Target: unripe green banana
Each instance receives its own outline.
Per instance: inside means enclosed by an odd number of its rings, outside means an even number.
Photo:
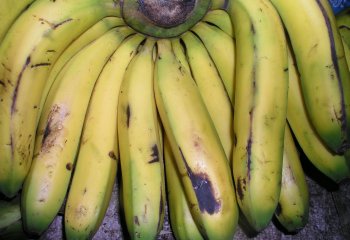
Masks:
[[[297,67],[300,74],[301,87],[308,116],[313,127],[324,143],[335,153],[342,154],[350,147],[350,75],[344,55],[344,51],[340,35],[337,28],[334,14],[328,0],[295,0],[291,1],[279,0],[271,0],[281,17],[288,33],[295,56]]]
[[[181,176],[178,170],[173,153],[172,153],[169,141],[165,136],[164,138],[164,156],[166,175],[166,185],[167,189],[168,205],[171,228],[176,240],[184,240],[188,239],[199,240],[203,239],[200,233],[196,224],[193,219],[190,208],[190,205],[186,198],[185,192],[181,182]]]
[[[43,89],[50,70],[59,56],[70,43],[98,21],[107,16],[116,16],[117,12],[112,0],[76,0],[58,1],[36,0],[26,11],[22,13],[7,33],[0,46],[0,93],[0,134],[0,192],[9,197],[14,196],[20,189],[30,167],[33,154],[39,109]]]
[[[204,22],[212,24],[216,26],[226,33],[227,34],[232,37],[234,36],[233,25],[232,25],[230,17],[226,11],[221,9],[216,9],[218,10],[212,10],[207,12],[207,13],[202,20]]]
[[[276,210],[275,215],[283,227],[289,232],[297,232],[304,228],[308,221],[309,215],[309,194],[304,172],[300,160],[298,151],[295,145],[291,131],[288,124],[286,124],[284,143],[283,165],[281,191],[278,206]]]
[[[23,220],[26,231],[32,234],[41,234],[49,225],[57,214],[62,204],[66,194],[72,173],[80,139],[82,129],[88,105],[95,83],[103,67],[113,53],[126,36],[130,35],[133,31],[127,27],[122,27],[111,30],[98,39],[87,46],[71,59],[60,73],[50,90],[42,112],[38,128],[33,162],[27,177],[25,180],[22,193],[22,208]]]
[[[232,239],[238,222],[238,211],[229,164],[217,133],[197,87],[191,75],[179,62],[173,52],[170,40],[164,39],[157,41],[157,55],[155,67],[155,95],[157,107],[167,136],[169,140],[171,148],[176,160],[176,164],[179,171],[186,196],[189,202],[191,213],[203,237],[207,239]]]
[[[288,81],[288,63],[286,39],[282,23],[272,4],[267,0],[238,0],[230,2],[228,9],[234,25],[237,46],[236,80],[234,114],[234,130],[233,175],[235,180],[236,192],[239,205],[250,225],[257,231],[264,229],[270,222],[278,203],[280,193],[282,172],[284,131],[286,120]]]
[[[198,87],[198,89],[209,113],[224,149],[227,158],[230,162],[232,158],[233,136],[233,108],[227,93],[215,65],[205,47],[199,38],[195,34],[188,32],[181,36],[185,44],[187,60],[189,62],[192,76]]]
[[[343,39],[343,42],[348,46],[350,46],[350,10],[348,9],[336,15],[336,24],[338,28],[339,32]]]
[[[234,90],[235,82],[235,78],[234,74],[235,70],[235,43],[232,37],[220,29],[216,27],[200,21],[197,25],[193,27],[192,31],[197,34],[207,49],[216,67],[223,82],[228,95],[231,101],[232,105],[234,104],[234,98],[235,88]]]
[[[120,153],[123,195],[122,196],[124,215],[126,221],[126,225],[131,239],[155,239],[163,226],[165,203],[165,188],[163,154],[160,133],[160,124],[157,113],[154,97],[153,83],[154,67],[153,50],[155,43],[154,39],[148,38],[144,44],[138,49],[136,54],[128,66],[120,90],[118,104],[118,138]]]
[[[111,57],[104,67],[95,85],[89,106],[82,133],[82,136],[76,165],[66,204],[64,217],[65,221],[64,227],[67,239],[91,239],[99,227],[103,219],[108,206],[116,177],[118,163],[119,161],[119,152],[117,134],[117,113],[118,95],[121,83],[123,79],[125,71],[132,57],[135,55],[137,47],[144,38],[140,35],[135,35],[123,41],[121,45]]]

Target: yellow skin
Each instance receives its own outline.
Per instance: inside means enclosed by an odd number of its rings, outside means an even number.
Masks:
[[[140,35],[134,35],[125,40],[111,57],[104,67],[96,83],[89,105],[82,133],[82,137],[75,169],[68,195],[64,217],[65,221],[64,227],[67,239],[84,239],[91,238],[97,230],[103,219],[109,203],[113,185],[115,181],[119,159],[119,151],[117,135],[117,115],[118,93],[127,67],[130,61],[135,54],[137,47],[144,38]]]
[[[344,51],[340,35],[337,29],[335,17],[332,11],[330,4],[327,0],[310,1],[298,0],[291,1],[279,0],[271,0],[281,17],[288,33],[295,56],[297,66],[300,74],[301,86],[306,109],[312,125],[326,146],[336,153],[341,154],[345,152],[350,146],[350,80],[349,82],[350,75],[344,55]]]
[[[151,39],[147,39],[144,45],[138,49],[136,56],[132,59],[127,69],[120,89],[118,107],[118,139],[120,151],[120,155],[123,191],[122,192],[123,210],[128,231],[131,239],[155,239],[163,225],[165,204],[165,185],[163,165],[162,147],[160,133],[160,124],[158,118],[154,97],[153,82],[154,67],[153,56],[153,49],[155,41]]]
[[[45,83],[51,69],[58,57],[71,42],[102,18],[117,15],[116,9],[110,7],[111,0],[98,0],[56,1],[38,0],[26,11],[20,16],[7,34],[0,46],[0,79],[7,79],[0,86],[0,109],[1,113],[0,122],[0,191],[8,197],[14,196],[22,186],[23,181],[27,174],[32,160],[40,101]]]
[[[176,164],[180,173],[186,196],[191,207],[192,216],[204,238],[215,239],[232,239],[238,222],[238,208],[235,196],[233,183],[229,165],[223,148],[212,121],[193,79],[188,71],[179,63],[172,50],[171,43],[168,39],[157,40],[157,47],[158,51],[156,60],[155,71],[155,94],[157,106],[167,137],[168,136],[171,148],[176,160]]]
[[[288,82],[288,65],[286,41],[282,23],[276,11],[268,0],[254,0],[250,1],[236,0],[229,3],[228,11],[234,25],[237,47],[236,78],[234,116],[234,129],[233,174],[235,181],[237,200],[244,215],[253,229],[260,231],[268,225],[274,213],[278,203],[281,185],[283,150],[284,129],[286,118]]]
[[[217,26],[218,27],[227,34],[232,37],[234,36],[233,26],[231,22],[231,19],[227,12],[224,10],[219,9],[215,10],[212,10],[207,12],[207,14],[203,17],[202,21],[204,22],[208,22]]]
[[[110,30],[100,38],[82,50],[73,58],[70,61],[58,76],[50,91],[40,118],[34,153],[34,158],[29,172],[24,184],[22,194],[22,210],[24,226],[29,233],[40,234],[46,229],[57,214],[65,197],[76,157],[83,124],[91,94],[96,81],[103,67],[113,53],[124,38],[132,33],[132,30],[126,27]]]

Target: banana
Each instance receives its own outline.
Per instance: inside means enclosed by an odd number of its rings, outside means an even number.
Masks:
[[[235,97],[234,98],[235,89],[234,91],[235,82],[235,78],[234,74],[235,70],[235,43],[232,37],[216,27],[203,22],[201,22],[193,27],[192,31],[196,33],[204,44],[217,68],[220,76],[223,82],[228,95],[233,106]]]
[[[304,172],[300,161],[299,154],[294,142],[292,134],[288,124],[286,124],[284,143],[284,145],[282,176],[281,191],[278,206],[275,213],[276,217],[283,227],[289,232],[296,232],[304,228],[308,221],[309,207],[309,194]]]
[[[234,36],[233,25],[232,25],[230,17],[226,11],[221,9],[216,9],[218,10],[212,10],[207,12],[207,13],[202,20],[202,21],[207,23],[212,24],[219,28],[231,37],[233,37]]]
[[[272,218],[278,203],[281,186],[284,130],[286,119],[288,83],[288,64],[285,34],[281,20],[271,3],[267,0],[253,0],[249,1],[237,0],[229,3],[228,10],[234,25],[237,47],[237,59],[234,116],[234,129],[233,174],[235,181],[237,199],[242,212],[253,229],[259,232],[267,226]]]
[[[271,0],[281,17],[288,33],[295,56],[300,78],[302,91],[308,115],[312,125],[326,146],[336,153],[341,154],[350,148],[350,82],[349,80],[350,76],[345,57],[340,35],[337,29],[335,17],[327,0],[296,0],[292,1],[278,0]]]
[[[50,70],[57,58],[68,45],[82,33],[104,17],[117,15],[117,11],[113,4],[113,0],[79,0],[59,1],[37,0],[18,18],[6,35],[0,47],[0,103],[1,114],[0,123],[0,191],[8,197],[14,196],[20,188],[31,164],[35,139],[35,132],[37,125],[38,106],[46,80]]]
[[[212,0],[211,3],[210,9],[212,10],[221,9],[225,9],[225,8],[227,5],[228,1],[226,0]]]
[[[350,176],[350,169],[347,167],[344,155],[338,155],[329,150],[316,132],[307,114],[307,111],[305,107],[298,70],[293,55],[293,50],[290,46],[289,51],[289,62],[288,66],[289,72],[289,84],[288,97],[287,118],[288,122],[297,141],[310,162],[325,175],[337,183]]]
[[[48,93],[57,75],[67,62],[80,50],[90,43],[95,40],[108,31],[113,28],[120,26],[125,25],[124,21],[118,17],[105,17],[92,26],[83,33],[76,39],[64,50],[55,63],[52,67],[49,74],[48,78],[46,80],[41,99],[40,103],[38,107],[39,108],[38,121],[40,118],[40,112],[41,112],[46,99]]]
[[[185,45],[182,39],[180,38],[173,38],[172,40],[171,38],[171,43],[174,54],[177,59],[182,66],[183,67],[189,72],[191,71],[190,68],[185,52]]]
[[[343,39],[343,41],[349,48],[350,44],[350,9],[346,10],[337,15],[336,16],[336,24],[338,28],[339,32]]]
[[[164,166],[160,138],[160,123],[158,119],[154,97],[153,82],[154,67],[153,56],[153,50],[155,41],[149,37],[144,44],[138,51],[126,70],[124,79],[121,86],[118,103],[118,138],[120,153],[123,195],[122,196],[124,215],[128,231],[131,239],[155,239],[163,226],[165,203],[165,193]]]
[[[193,79],[190,73],[179,63],[172,50],[171,43],[168,39],[157,40],[157,55],[155,67],[155,97],[158,111],[171,147],[181,179],[193,218],[204,239],[232,239],[237,225],[238,217],[238,210],[230,168],[223,148],[212,121]]]
[[[172,151],[167,137],[164,137],[164,157],[166,176],[166,182],[168,202],[169,214],[171,227],[173,234],[174,232],[175,239],[179,240],[183,239],[184,240],[188,239],[199,240],[203,239],[193,219],[187,199],[180,179],[181,177],[178,171]]]
[[[19,17],[21,13],[27,9],[34,0],[22,0],[18,1],[8,0],[4,0],[0,1],[0,23],[1,21],[0,28],[0,45],[2,41],[2,40],[13,23]]]
[[[202,98],[211,117],[224,149],[227,159],[232,160],[233,132],[233,109],[231,103],[219,74],[205,47],[197,36],[189,31],[181,37],[186,45],[186,53],[189,64],[190,64],[192,76],[197,85]]]
[[[135,54],[137,46],[145,38],[140,35],[136,35],[126,39],[113,55],[104,68],[98,79],[93,91],[83,129],[81,142],[71,185],[69,191],[64,214],[65,222],[65,231],[67,239],[87,239],[93,236],[102,222],[110,200],[113,185],[116,177],[119,154],[116,125],[117,119],[117,112],[118,94],[125,70],[131,59]]]
[[[0,240],[1,238],[1,232],[6,228],[15,222],[21,219],[20,204],[20,198],[21,197],[17,196],[15,198],[10,200],[0,199]]]
[[[41,234],[49,225],[56,215],[62,204],[65,197],[72,172],[87,108],[94,85],[103,67],[113,53],[124,38],[132,33],[131,29],[127,27],[122,27],[111,30],[95,41],[87,46],[71,59],[59,75],[51,88],[39,121],[38,132],[35,144],[34,155],[32,165],[25,180],[22,193],[22,211],[24,226],[27,232],[34,234]]]

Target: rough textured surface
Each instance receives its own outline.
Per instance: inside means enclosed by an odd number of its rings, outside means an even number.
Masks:
[[[350,179],[343,182],[338,185],[320,179],[318,175],[310,172],[307,179],[310,192],[310,205],[309,222],[298,234],[287,234],[282,230],[275,219],[270,224],[266,229],[258,234],[253,234],[248,231],[241,221],[234,238],[235,239],[280,239],[284,240],[321,239],[331,239],[342,240],[350,239]],[[125,229],[120,222],[120,214],[118,197],[118,189],[115,185],[111,201],[103,223],[93,240],[106,239],[127,239]],[[62,216],[59,214],[46,233],[42,237],[42,239],[64,239],[62,228]],[[168,218],[166,216],[166,221],[158,239],[167,240],[174,239],[170,227]],[[310,171],[314,171],[312,168]]]

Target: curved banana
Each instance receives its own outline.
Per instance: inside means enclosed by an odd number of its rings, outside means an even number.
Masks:
[[[72,182],[70,186],[64,214],[64,226],[67,239],[85,239],[92,238],[102,222],[110,200],[113,185],[115,181],[119,156],[119,152],[117,136],[117,114],[118,94],[125,71],[131,59],[135,54],[137,47],[144,38],[140,35],[134,35],[123,42],[106,64],[101,73],[94,88],[85,119],[79,151]]]
[[[163,226],[165,203],[165,188],[164,171],[161,139],[159,130],[160,126],[158,119],[154,97],[153,80],[154,69],[153,52],[155,41],[149,38],[137,52],[135,57],[131,61],[126,71],[124,79],[121,86],[118,103],[118,138],[120,153],[123,195],[122,196],[124,215],[128,231],[131,239],[155,239]]]
[[[271,0],[281,17],[288,33],[295,56],[300,78],[302,91],[307,112],[311,122],[317,133],[329,148],[336,153],[341,154],[350,148],[350,75],[344,55],[344,51],[340,35],[337,29],[336,22],[332,9],[328,0],[295,0],[291,1],[279,0]]]
[[[34,0],[22,0],[18,1],[8,0],[4,0],[0,1],[0,22],[1,20],[0,29],[0,45],[2,41],[2,40],[11,26],[21,14],[21,13],[27,9]]]
[[[295,61],[293,57],[293,51],[290,47],[288,68],[289,70],[289,85],[288,96],[287,119],[293,133],[306,156],[313,165],[325,175],[337,183],[350,176],[350,169],[347,167],[344,155],[337,155],[328,149],[315,131],[311,123],[306,110],[300,83],[299,75]]]
[[[336,24],[338,28],[339,32],[343,39],[343,41],[349,48],[350,44],[350,9],[346,10],[337,15],[336,16]]]
[[[169,215],[171,228],[176,240],[184,240],[188,239],[199,240],[203,239],[193,218],[190,210],[190,206],[188,202],[180,179],[181,177],[178,170],[176,165],[174,156],[171,150],[170,144],[168,139],[164,136],[164,157],[166,177],[166,181]]]
[[[95,41],[83,49],[73,58],[69,62],[61,72],[51,88],[43,109],[39,123],[32,165],[25,180],[22,193],[22,210],[24,226],[27,232],[34,234],[40,234],[47,228],[56,215],[64,200],[72,172],[87,108],[94,85],[103,67],[113,53],[124,38],[132,33],[132,30],[127,27],[122,27],[111,30]]]
[[[269,0],[254,0],[248,1],[236,0],[231,2],[228,9],[234,25],[237,47],[237,59],[234,116],[234,129],[233,174],[235,181],[237,199],[240,207],[248,222],[256,231],[260,231],[268,225],[274,213],[278,203],[281,185],[283,150],[284,131],[286,120],[288,81],[288,64],[286,40],[282,23],[277,13]]]
[[[233,137],[233,108],[227,93],[215,65],[211,59],[209,54],[199,38],[195,34],[188,32],[181,36],[185,44],[187,59],[190,65],[192,76],[196,84],[212,120],[221,142],[225,151],[226,157],[231,161],[232,157]]]
[[[180,38],[173,38],[172,40],[171,38],[171,43],[174,54],[177,59],[182,66],[183,67],[189,72],[191,71],[190,68],[185,52],[185,45],[182,39]]]
[[[190,207],[193,218],[197,225],[203,237],[209,239],[232,239],[238,222],[238,207],[236,201],[230,167],[223,148],[212,121],[193,79],[188,71],[179,63],[172,50],[170,41],[166,39],[157,40],[157,55],[155,67],[155,95],[157,107],[167,136],[169,140],[176,162]]]
[[[233,26],[230,17],[226,11],[221,9],[215,9],[217,10],[212,10],[207,12],[207,14],[203,17],[202,21],[208,23],[215,25],[227,34],[232,37],[234,36]]]
[[[299,154],[294,142],[292,134],[288,124],[286,124],[284,143],[283,165],[282,172],[282,176],[281,191],[278,206],[275,213],[276,217],[283,227],[289,232],[296,232],[302,229],[308,221],[309,211],[309,194],[304,172],[300,161]]]
[[[117,15],[116,7],[112,4],[113,0],[80,0],[58,1],[37,0],[18,18],[6,35],[0,47],[0,94],[0,109],[1,113],[0,124],[0,191],[8,197],[14,196],[20,188],[31,164],[37,126],[38,106],[41,100],[42,93],[49,71],[58,57],[69,44],[82,33],[104,17]]]
[[[61,54],[55,63],[52,67],[49,73],[48,77],[45,81],[45,85],[43,90],[41,99],[40,103],[38,107],[39,108],[38,121],[39,121],[41,112],[46,99],[48,93],[55,79],[60,71],[71,58],[78,52],[83,48],[98,38],[111,29],[120,26],[125,25],[124,21],[118,17],[105,17],[97,22],[83,33],[68,46]]]
[[[223,82],[228,95],[231,101],[232,105],[234,104],[235,82],[235,78],[234,74],[235,70],[235,43],[232,37],[227,34],[220,29],[216,27],[203,22],[199,22],[196,26],[193,27],[192,31],[198,35],[208,51],[212,59],[215,64],[221,78]]]

